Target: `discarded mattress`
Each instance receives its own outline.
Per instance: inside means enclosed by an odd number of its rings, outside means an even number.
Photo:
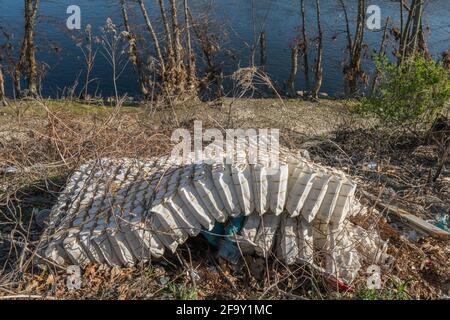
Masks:
[[[254,253],[267,257],[273,254],[288,265],[296,263],[315,263],[316,256],[322,256],[325,270],[349,281],[354,278],[364,260],[372,262],[386,257],[385,244],[378,237],[364,237],[365,230],[354,225],[347,220],[349,216],[361,213],[365,209],[354,198],[356,184],[342,172],[315,164],[297,154],[283,153],[280,157],[280,165],[273,169],[265,158],[256,164],[249,164],[244,160],[234,164],[220,163],[177,163],[168,157],[139,160],[126,158],[120,159],[99,159],[83,165],[72,175],[51,212],[43,243],[42,254],[44,258],[58,264],[73,264],[83,266],[91,262],[118,266],[131,266],[154,257],[160,257],[167,251],[173,252],[190,237],[195,237],[203,230],[211,231],[217,222],[224,223],[232,217],[246,216],[243,226],[234,239],[244,253]]]

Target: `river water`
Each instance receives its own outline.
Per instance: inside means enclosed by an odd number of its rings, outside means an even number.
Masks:
[[[254,42],[255,34],[264,28],[266,36],[267,58],[267,71],[278,87],[283,88],[290,70],[290,45],[295,37],[299,35],[300,17],[299,0],[190,0],[193,13],[202,13],[208,8],[212,29],[220,35],[223,54],[219,59],[226,57],[223,67],[227,77],[239,67],[249,66],[250,50]],[[70,31],[66,30],[67,6],[76,4],[81,8],[82,31],[87,24],[91,24],[95,35],[100,35],[100,28],[109,16],[118,25],[122,24],[118,0],[41,0],[36,31],[36,41],[38,48],[38,60],[46,65],[46,74],[42,81],[42,92],[44,96],[59,97],[62,93],[64,88],[71,87],[79,77],[79,91],[83,84],[83,57],[73,38],[80,36],[80,31]],[[343,81],[342,66],[345,56],[346,40],[344,18],[336,0],[321,0],[322,18],[324,37],[324,78],[322,90],[332,95],[339,95],[343,90]],[[439,58],[441,53],[450,48],[450,0],[429,0],[424,15],[429,49],[434,58]],[[23,30],[23,1],[13,0],[0,0],[0,25],[5,32],[13,34],[12,43],[18,46]],[[111,68],[100,52],[96,60],[92,77],[96,79],[91,86],[92,90],[104,96],[112,95]],[[397,2],[386,0],[370,1],[366,3],[378,5],[381,10],[382,26],[389,15],[397,27],[399,23],[399,6]],[[365,70],[370,73],[373,67],[370,61],[370,53],[379,47],[383,31],[365,30],[365,41],[368,49],[364,64]],[[128,67],[119,80],[119,90],[121,94],[138,95],[138,88],[133,70]],[[306,10],[308,37],[314,39],[316,35],[314,0],[306,0]],[[130,17],[138,29],[142,28],[142,18],[137,7],[131,3]],[[145,0],[147,7],[156,24],[160,25],[156,0]],[[308,90],[310,83],[300,70],[295,83],[297,90]],[[354,22],[356,18],[356,0],[347,0],[350,19]],[[390,57],[393,49],[394,41],[390,36],[388,50]],[[314,47],[311,45],[310,64],[314,62]],[[11,80],[7,77],[7,91],[11,93]],[[149,39],[143,28],[138,34]],[[5,43],[5,37],[0,37],[0,45]],[[259,63],[259,55],[257,51],[255,63]]]

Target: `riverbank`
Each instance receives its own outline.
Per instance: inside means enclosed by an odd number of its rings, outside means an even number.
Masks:
[[[378,196],[381,202],[392,203],[424,219],[434,219],[438,214],[450,212],[450,173],[447,168],[435,184],[431,185],[426,180],[437,163],[435,146],[394,128],[380,128],[375,121],[361,117],[353,112],[355,102],[344,100],[323,100],[312,102],[299,100],[255,99],[225,99],[221,107],[201,102],[191,102],[173,106],[129,105],[120,108],[89,105],[80,102],[56,100],[18,101],[0,109],[0,181],[1,236],[15,234],[19,243],[21,233],[28,236],[28,247],[31,251],[42,231],[32,219],[33,209],[42,210],[51,208],[68,175],[81,164],[96,157],[148,157],[169,152],[174,144],[169,139],[176,128],[193,129],[194,121],[202,121],[203,128],[215,128],[222,130],[228,128],[272,128],[280,130],[280,143],[291,149],[306,149],[315,162],[339,168],[349,174],[358,182],[359,190]],[[383,291],[366,290],[364,274],[354,283],[355,292],[337,293],[320,279],[311,278],[306,269],[300,269],[289,275],[286,270],[274,269],[267,270],[263,260],[249,256],[250,274],[214,258],[214,253],[202,239],[195,239],[189,243],[192,255],[191,260],[185,249],[180,252],[198,271],[199,280],[193,284],[185,269],[174,256],[150,266],[118,270],[91,265],[83,271],[83,289],[75,292],[66,291],[64,271],[24,272],[19,282],[12,281],[8,272],[1,274],[0,295],[29,294],[40,296],[90,298],[226,298],[230,299],[303,297],[310,298],[441,298],[450,294],[449,244],[414,232],[402,223],[393,219],[386,212],[374,213],[366,220],[357,223],[379,229],[382,237],[390,242],[389,253],[396,258],[391,268],[383,271]],[[3,237],[0,241],[2,262],[9,272],[25,271],[28,262],[19,260],[23,248]],[[269,272],[280,284],[267,291],[268,285],[265,281],[265,273]]]

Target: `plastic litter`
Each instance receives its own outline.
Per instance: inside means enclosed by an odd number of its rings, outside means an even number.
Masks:
[[[58,264],[73,264],[83,266],[90,262],[103,263],[113,266],[132,266],[139,262],[161,257],[168,250],[173,252],[190,237],[194,237],[201,233],[214,246],[218,247],[218,255],[236,264],[242,254],[255,253],[264,257],[277,254],[286,264],[303,263],[315,264],[316,256],[328,256],[327,271],[351,283],[365,259],[379,260],[385,257],[386,245],[371,235],[366,234],[348,221],[348,217],[364,211],[362,206],[354,197],[356,184],[342,172],[315,164],[299,155],[283,150],[280,158],[281,164],[276,170],[270,167],[270,157],[263,155],[258,164],[250,164],[243,161],[231,165],[223,163],[210,165],[208,160],[199,164],[181,163],[165,157],[140,160],[126,158],[120,159],[100,159],[83,165],[72,176],[51,212],[42,247],[43,256]]]
[[[449,229],[450,223],[450,216],[447,214],[443,214],[439,215],[434,223],[435,226],[439,228],[448,232],[450,232],[450,227]]]

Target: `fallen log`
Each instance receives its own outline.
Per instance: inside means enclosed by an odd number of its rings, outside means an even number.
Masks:
[[[386,204],[382,202],[375,196],[365,191],[361,191],[361,195],[362,194],[375,205],[378,209],[386,211],[388,214],[393,215],[401,220],[405,222],[412,227],[429,235],[435,238],[446,240],[450,240],[450,233],[437,227],[430,223],[413,214],[406,211],[394,205]]]

